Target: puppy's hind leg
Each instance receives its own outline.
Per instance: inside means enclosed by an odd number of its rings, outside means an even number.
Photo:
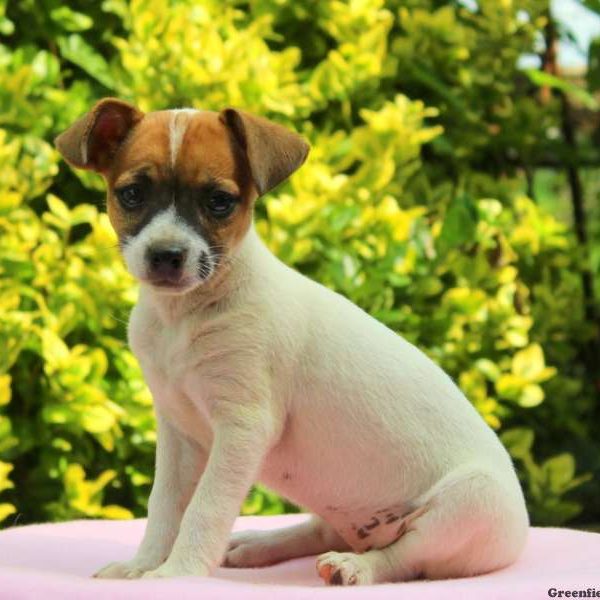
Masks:
[[[501,481],[490,471],[475,468],[459,470],[442,479],[415,503],[418,507],[414,521],[409,514],[407,524],[399,526],[400,538],[386,547],[361,554],[328,552],[317,559],[317,570],[326,583],[333,585],[349,585],[404,581],[419,578],[438,579],[469,576],[489,572],[511,564],[518,556],[524,544],[528,527],[528,518],[521,492],[515,477],[509,476]]]
[[[268,565],[294,558],[317,554],[330,550],[345,550],[350,548],[335,531],[327,523],[317,516],[313,516],[307,521],[297,525],[272,531],[245,531],[234,533],[229,544],[222,566],[229,567],[256,567]]]

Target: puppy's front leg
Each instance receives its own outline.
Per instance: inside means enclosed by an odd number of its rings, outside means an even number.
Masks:
[[[267,425],[269,418],[262,409],[240,406],[239,412],[233,416],[217,418],[214,424],[214,440],[206,468],[184,514],[176,541],[168,560],[155,570],[146,573],[143,577],[166,577],[192,575],[208,575],[219,565],[227,547],[229,535],[242,503],[256,477],[263,458],[273,438]]]
[[[206,462],[206,452],[196,444],[183,436],[172,427],[157,411],[157,435],[156,464],[154,481],[148,504],[148,518],[144,537],[135,555],[131,560],[111,563],[93,576],[100,578],[139,578],[145,572],[156,568],[166,560],[170,553],[178,532],[182,516]]]

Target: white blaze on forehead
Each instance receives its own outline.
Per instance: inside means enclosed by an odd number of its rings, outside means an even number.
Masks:
[[[180,148],[188,125],[191,119],[194,114],[200,112],[194,109],[178,109],[170,111],[171,115],[169,126],[169,134],[170,154],[171,166],[174,167],[177,157]]]
[[[166,246],[170,244],[176,244],[177,241],[189,234],[189,228],[183,223],[179,219],[176,212],[175,206],[171,205],[168,209],[158,212],[144,228],[140,231],[136,237],[147,245],[151,245],[154,243],[159,243]]]

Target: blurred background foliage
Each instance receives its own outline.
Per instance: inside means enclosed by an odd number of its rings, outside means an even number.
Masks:
[[[155,434],[151,399],[126,343],[126,323],[137,289],[123,267],[103,206],[103,183],[97,175],[69,170],[52,147],[51,139],[102,97],[112,94],[136,103],[144,110],[186,106],[218,110],[230,104],[267,116],[301,132],[313,145],[308,162],[292,179],[259,202],[257,225],[277,256],[309,276],[342,293],[420,347],[451,374],[514,456],[535,524],[600,522],[600,393],[599,356],[600,234],[596,179],[586,165],[599,163],[595,91],[600,81],[598,53],[592,50],[588,81],[566,78],[557,70],[553,47],[561,32],[551,18],[547,0],[479,0],[466,6],[451,0],[105,0],[101,1],[0,0],[0,519],[3,525],[85,517],[123,518],[144,515],[153,469]],[[245,514],[286,512],[295,508],[258,485],[243,506]],[[539,54],[540,68],[520,68],[519,57]]]

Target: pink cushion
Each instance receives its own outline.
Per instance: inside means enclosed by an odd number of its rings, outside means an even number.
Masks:
[[[315,600],[316,596],[326,595],[328,599],[367,597],[371,599],[418,599],[461,598],[486,599],[547,598],[548,588],[583,589],[599,585],[600,563],[600,535],[565,529],[532,528],[526,550],[518,562],[505,570],[476,578],[440,581],[423,581],[348,588],[326,587],[317,576],[314,557],[298,559],[270,567],[254,569],[219,569],[213,577],[123,581],[90,579],[90,575],[110,561],[127,559],[132,556],[143,533],[144,520],[128,521],[84,521],[16,527],[0,532],[0,598],[14,600],[25,599],[71,599],[94,598],[140,600],[163,598],[178,600],[193,599],[261,600],[279,592],[284,600]],[[235,529],[269,529],[288,525],[305,519],[305,514],[269,517],[240,517]]]

